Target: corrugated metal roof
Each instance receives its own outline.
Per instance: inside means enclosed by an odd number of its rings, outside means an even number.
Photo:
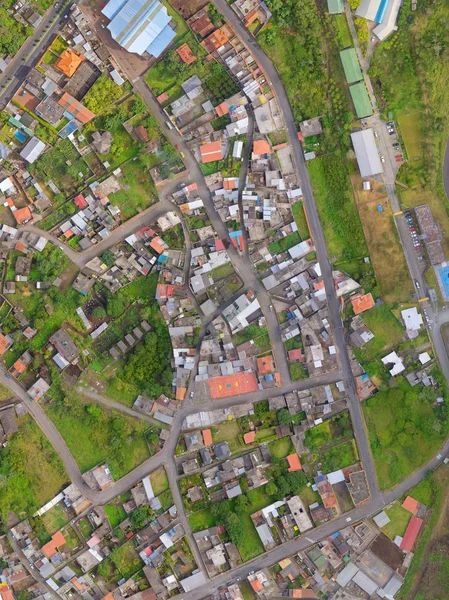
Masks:
[[[381,173],[383,171],[375,141],[374,135],[372,129],[367,129],[351,134],[351,138],[355,152],[360,172],[362,177],[366,177]]]

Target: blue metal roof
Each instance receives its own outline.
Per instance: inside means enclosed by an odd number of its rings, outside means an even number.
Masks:
[[[167,9],[157,0],[114,0],[110,0],[107,6],[102,10],[103,14],[111,19],[108,28],[114,40],[127,50],[141,55],[146,51],[150,52],[158,57],[175,36],[173,30],[168,31],[167,27],[172,18],[167,13]],[[153,48],[157,55],[152,52],[150,48],[155,44]],[[161,40],[158,38],[162,35]]]
[[[150,45],[147,49],[147,52],[156,58],[158,58],[176,36],[176,32],[168,24],[158,36]]]
[[[375,17],[375,22],[380,23],[383,21],[388,4],[388,0],[381,0],[380,4]]]

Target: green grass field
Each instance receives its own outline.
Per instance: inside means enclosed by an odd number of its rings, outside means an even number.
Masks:
[[[381,529],[391,540],[395,540],[394,539],[397,535],[403,537],[408,524],[411,518],[411,513],[403,508],[398,504],[393,504],[390,509],[384,510],[390,519],[390,523]]]
[[[62,504],[60,503],[53,507],[48,511],[42,515],[42,519],[50,535],[61,529],[65,524],[69,522],[70,516],[64,508]]]
[[[242,436],[241,431],[238,422],[234,420],[230,421],[226,421],[219,424],[211,429],[212,433],[213,443],[215,444],[219,443],[223,441],[227,441],[229,445],[231,452],[235,452],[242,449],[242,446],[239,440],[239,435]]]
[[[367,424],[370,444],[376,467],[380,489],[388,489],[397,484],[426,462],[436,453],[446,437],[449,425],[443,413],[436,413],[432,407],[437,396],[442,394],[446,395],[446,389],[411,387],[405,379],[395,388],[380,392],[363,403],[365,419]]]
[[[109,196],[110,203],[119,207],[121,211],[121,218],[123,222],[147,208],[157,200],[157,192],[153,181],[147,169],[141,159],[129,161],[120,167],[123,173],[123,184],[130,187],[127,190],[123,189]]]
[[[303,240],[310,238],[310,234],[307,223],[303,202],[298,202],[292,206],[292,212],[296,225],[297,225],[299,234]]]
[[[301,242],[301,239],[298,232],[294,232],[277,241],[271,243],[267,246],[271,254],[278,254],[286,251],[297,244]]]
[[[105,505],[105,511],[111,526],[113,528],[120,524],[126,517],[126,513],[119,502]]]
[[[101,416],[96,420],[75,417],[70,411],[57,411],[52,405],[47,408],[47,413],[64,439],[82,472],[86,471],[98,464],[106,461],[114,479],[117,480],[140,464],[149,457],[149,451],[143,434],[148,427],[146,423],[126,417],[115,411],[108,412],[102,411]],[[114,451],[116,439],[112,429],[112,419],[116,423],[120,423],[123,431],[127,430],[129,434],[126,443],[126,448],[118,455]],[[85,409],[86,403],[79,399],[75,401],[82,416]]]
[[[325,451],[325,452],[321,454],[320,458],[322,465],[323,471],[327,473],[342,469],[352,465],[357,462],[358,458],[354,439],[338,445]]]
[[[269,443],[269,449],[273,457],[281,459],[285,457],[294,452],[294,448],[290,437],[286,436],[287,437],[280,438],[274,441]]]
[[[153,489],[154,494],[157,496],[165,491],[169,488],[169,484],[167,476],[164,467],[160,467],[160,468],[150,474],[150,479],[151,485]]]
[[[405,331],[404,327],[395,316],[392,311],[392,305],[384,304],[373,308],[363,313],[363,319],[367,326],[373,333],[375,337],[361,349],[361,355],[367,360],[371,360],[381,354],[387,353],[389,349],[394,347],[402,341]]]
[[[421,117],[421,111],[415,110],[410,111],[405,109],[397,112],[397,118],[402,136],[406,149],[409,161],[421,160],[423,156],[423,135]]]
[[[340,49],[343,49],[352,46],[352,39],[351,35],[345,14],[335,14],[332,18],[334,24],[337,31],[338,41]]]

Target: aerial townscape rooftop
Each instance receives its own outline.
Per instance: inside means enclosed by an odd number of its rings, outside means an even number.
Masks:
[[[2,270],[0,297],[0,600],[278,600],[285,598],[352,600],[446,598],[448,586],[449,404],[449,118],[448,109],[449,6],[445,0],[326,0],[108,0],[22,0],[0,8],[0,255]]]

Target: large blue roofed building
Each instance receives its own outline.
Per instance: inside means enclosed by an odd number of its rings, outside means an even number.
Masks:
[[[110,0],[107,5],[103,8],[102,13],[111,20],[107,27],[113,39],[128,51],[140,55],[146,52],[157,58],[165,50],[176,35],[170,24],[171,18],[167,13],[167,9],[157,0]]]

